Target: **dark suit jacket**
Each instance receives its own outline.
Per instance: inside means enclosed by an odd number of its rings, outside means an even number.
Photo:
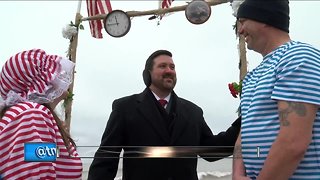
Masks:
[[[214,136],[203,118],[203,112],[201,108],[191,102],[184,99],[180,98],[173,92],[171,98],[176,99],[176,111],[173,118],[171,136],[166,125],[157,106],[155,98],[147,87],[141,94],[137,94],[119,99],[114,101],[112,107],[112,112],[110,116],[104,133],[102,137],[101,146],[96,153],[89,170],[89,180],[113,180],[117,173],[119,158],[119,153],[111,153],[115,151],[121,152],[122,147],[127,146],[124,148],[123,171],[122,180],[198,180],[197,173],[197,154],[194,154],[193,158],[125,158],[133,156],[132,151],[140,149],[133,149],[128,146],[220,146],[234,146],[236,140],[240,129],[240,119],[239,117],[226,132],[222,132]],[[225,157],[232,154],[232,148],[223,152]],[[221,158],[216,158],[206,159],[213,161]],[[104,146],[113,146],[119,148],[109,148]]]

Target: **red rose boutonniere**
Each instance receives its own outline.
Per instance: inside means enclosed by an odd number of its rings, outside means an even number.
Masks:
[[[231,95],[235,98],[239,97],[238,96],[241,92],[242,86],[242,82],[239,83],[239,84],[235,82],[231,83],[228,84],[228,85]]]

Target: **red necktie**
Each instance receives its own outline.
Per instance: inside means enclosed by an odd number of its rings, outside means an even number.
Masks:
[[[158,100],[162,107],[165,107],[166,103],[167,105],[167,100],[164,99],[160,99]]]

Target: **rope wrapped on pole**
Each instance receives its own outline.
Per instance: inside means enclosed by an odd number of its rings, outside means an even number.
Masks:
[[[175,12],[182,11],[183,11],[186,9],[187,5],[181,5],[183,6],[178,6],[162,9],[158,9],[143,11],[128,11],[126,12],[129,17],[133,17],[149,15],[158,15]],[[99,15],[87,17],[82,18],[81,21],[85,21],[94,20],[104,19],[107,15],[108,14],[103,14]],[[229,0],[211,0],[207,1],[208,5],[213,6],[229,2]]]

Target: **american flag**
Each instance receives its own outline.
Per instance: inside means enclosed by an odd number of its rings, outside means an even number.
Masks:
[[[170,7],[172,2],[173,1],[175,0],[159,0],[159,8],[161,9],[165,9]],[[160,14],[160,20],[163,18],[164,14]]]
[[[164,8],[168,8],[172,5],[170,4],[175,0],[159,0],[159,8],[166,9]],[[162,19],[164,15],[163,13],[161,16],[160,14],[160,19]]]
[[[174,1],[172,0],[162,0],[160,1],[161,5],[161,8],[166,9],[164,8],[169,8],[170,7],[172,2]]]
[[[87,6],[88,16],[93,16],[101,14],[106,14],[112,11],[110,0],[86,0]],[[103,23],[102,20],[90,20],[89,22],[91,33],[94,38],[99,38],[99,39],[103,38],[101,31],[103,27]]]

